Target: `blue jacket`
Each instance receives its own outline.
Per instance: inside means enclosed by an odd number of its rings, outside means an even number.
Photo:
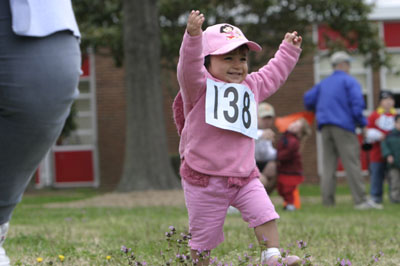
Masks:
[[[304,94],[304,103],[307,110],[315,111],[319,130],[325,125],[334,125],[349,131],[355,132],[356,126],[364,127],[366,124],[366,119],[362,114],[365,104],[360,85],[357,80],[345,72],[344,71],[336,70],[329,76],[316,85]]]

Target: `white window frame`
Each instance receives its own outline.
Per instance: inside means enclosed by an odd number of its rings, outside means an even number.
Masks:
[[[78,129],[71,134],[79,135],[90,135],[92,140],[91,143],[78,144],[54,145],[44,159],[39,167],[39,181],[36,185],[37,188],[41,188],[45,186],[61,187],[98,187],[100,184],[99,172],[98,147],[97,120],[96,89],[95,57],[93,50],[89,48],[87,52],[89,59],[89,76],[81,77],[80,81],[89,81],[90,90],[89,93],[80,93],[77,99],[88,99],[90,102],[90,111],[77,111],[77,117],[91,117],[91,129]],[[70,151],[86,151],[84,150],[92,151],[93,171],[93,181],[89,182],[56,182],[55,177],[55,165],[54,154],[55,152]]]
[[[387,85],[387,74],[390,70],[386,67],[381,67],[380,70],[380,88],[382,89],[386,89],[392,91],[393,93],[400,94],[400,83],[398,87],[394,88],[389,88]],[[389,47],[385,48],[387,53],[392,54],[399,54],[400,56],[400,46],[398,47]],[[379,24],[379,34],[382,39],[384,38],[384,22],[387,22],[385,21],[380,21]],[[392,62],[395,63],[398,68],[400,69],[400,62]],[[400,112],[400,108],[395,108],[398,113]],[[396,22],[400,23],[400,21],[397,21]],[[399,20],[400,20],[400,16],[399,15]]]

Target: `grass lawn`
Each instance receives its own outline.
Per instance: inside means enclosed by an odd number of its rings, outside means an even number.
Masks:
[[[101,202],[101,193],[88,189],[54,190],[26,194],[22,202],[15,210],[8,237],[4,245],[13,265],[129,265],[129,256],[133,250],[137,262],[147,261],[147,265],[165,265],[160,252],[162,251],[166,259],[176,259],[176,240],[168,252],[169,244],[164,233],[170,231],[169,226],[173,225],[179,233],[172,237],[178,238],[181,232],[187,233],[187,214],[185,206],[167,207],[163,206],[117,207],[94,207],[86,206],[72,207],[64,204],[95,197]],[[325,208],[320,203],[319,187],[308,185],[301,187],[302,209],[292,213],[282,211],[280,198],[274,192],[271,197],[281,217],[278,222],[282,248],[302,257],[306,254],[310,254],[315,265],[349,265],[337,263],[338,258],[351,261],[352,265],[365,266],[369,265],[400,266],[400,205],[391,204],[385,201],[384,210],[354,211],[352,204],[350,194],[346,185],[339,186],[337,192],[337,206],[333,208]],[[253,232],[242,220],[239,214],[232,214],[227,217],[224,230],[225,242],[212,252],[211,256],[216,257],[218,262],[230,265],[255,265],[258,261],[258,249]],[[307,249],[299,249],[296,243],[301,240],[307,243]],[[132,249],[126,254],[120,251],[122,245]],[[377,262],[373,262],[372,257],[384,252]],[[61,203],[56,207],[49,207],[48,203]],[[186,247],[184,244],[178,253],[184,253]],[[246,254],[253,257],[246,262]],[[37,258],[42,258],[43,262],[37,262]],[[58,255],[63,255],[62,263]],[[164,200],[158,197],[157,201]],[[178,265],[174,262],[170,265]]]

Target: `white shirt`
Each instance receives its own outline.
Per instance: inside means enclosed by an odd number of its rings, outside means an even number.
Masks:
[[[256,161],[265,162],[269,161],[276,160],[277,155],[277,151],[273,146],[272,141],[266,139],[260,138],[263,132],[264,131],[259,129],[257,132],[259,138],[255,141],[255,157]]]
[[[73,10],[71,0],[10,0],[10,4],[12,16],[12,27],[15,34],[23,36],[43,37],[59,31],[68,30],[72,31],[73,35],[80,38],[80,34]]]

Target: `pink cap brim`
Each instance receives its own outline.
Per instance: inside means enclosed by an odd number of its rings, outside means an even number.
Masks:
[[[256,43],[252,41],[242,40],[244,41],[236,41],[228,44],[222,47],[211,53],[209,54],[212,55],[219,55],[228,53],[233,50],[239,47],[244,44],[247,44],[250,50],[258,52],[262,50],[262,47]]]

